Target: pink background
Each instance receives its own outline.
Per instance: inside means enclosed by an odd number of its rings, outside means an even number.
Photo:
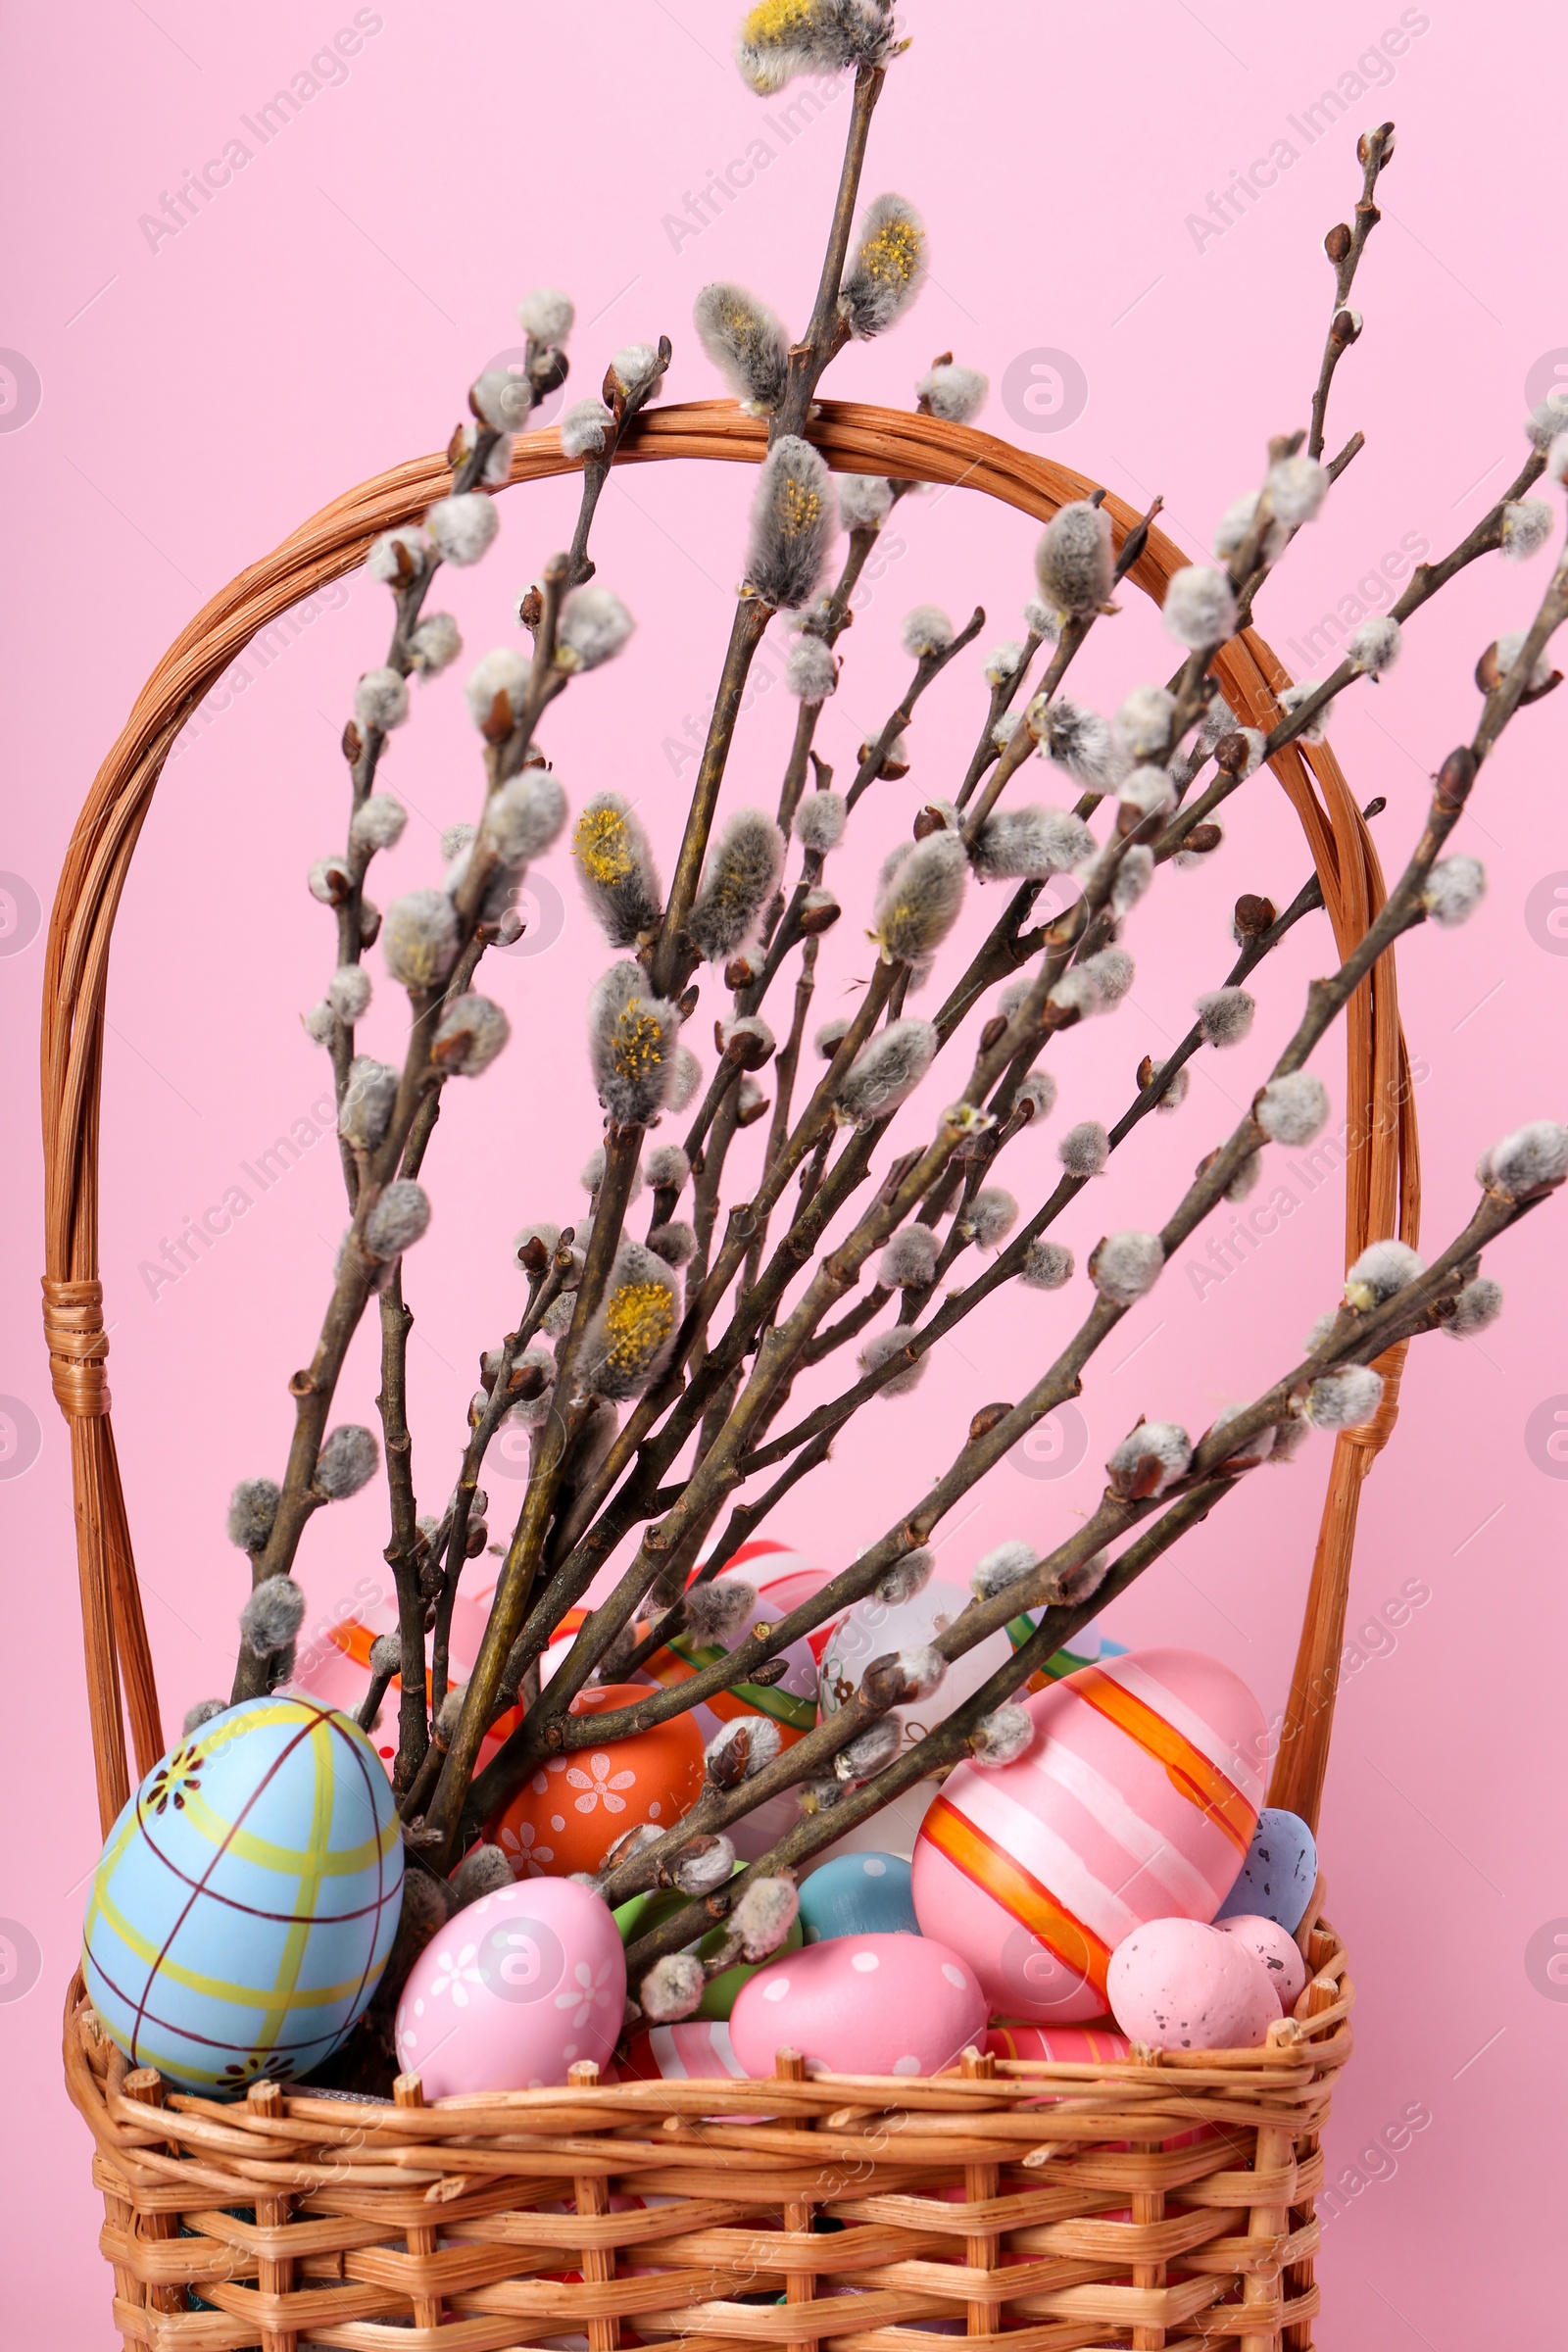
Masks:
[[[15,1692],[0,1909],[41,1948],[41,1975],[1,1986],[8,2340],[98,2348],[112,2341],[86,2137],[59,2087],[59,2006],[98,1845],[85,1748],[67,1440],[47,1389],[34,1083],[41,933],[74,812],[165,645],[209,594],[341,488],[444,442],[477,369],[518,342],[513,306],[529,286],[558,282],[576,296],[576,397],[621,341],[671,335],[670,399],[718,389],[688,326],[707,279],[733,274],[802,323],[848,103],[746,92],[728,62],[732,0],[553,16],[480,0],[463,12],[384,2],[337,86],[324,86],[265,146],[240,126],[356,17],[282,0],[258,16],[195,1],[101,8],[68,25],[14,11],[8,33],[9,303],[0,434],[12,588],[7,667],[19,683],[1,867],[0,1045],[13,1139],[0,1384],[19,1434],[0,1479]],[[1368,328],[1336,392],[1331,446],[1363,427],[1369,446],[1268,589],[1259,622],[1297,674],[1321,667],[1292,648],[1385,554],[1441,552],[1466,531],[1521,461],[1526,385],[1536,400],[1567,366],[1559,188],[1532,102],[1561,75],[1557,21],[1543,6],[1493,18],[1484,43],[1472,10],[1122,1],[1046,21],[1033,7],[908,11],[915,46],[893,76],[873,136],[867,191],[893,186],[925,209],[936,274],[913,320],[837,366],[830,389],[908,404],[913,376],[944,347],[994,380],[985,422],[1137,498],[1160,488],[1180,541],[1200,553],[1223,505],[1255,482],[1267,434],[1305,422],[1330,275],[1319,243],[1353,201],[1355,131],[1391,113],[1400,124],[1358,300]],[[1412,1359],[1402,1418],[1365,1495],[1348,1658],[1323,1829],[1333,1912],[1354,1960],[1359,2054],[1337,2098],[1330,2174],[1347,2175],[1324,2251],[1321,2339],[1346,2352],[1413,2341],[1451,2350],[1556,2316],[1547,2183],[1561,2178],[1567,1934],[1560,1743],[1566,1444],[1561,1205],[1550,1205],[1496,1251],[1510,1309],[1463,1351],[1435,1339]],[[323,1096],[326,1062],[299,1029],[329,969],[329,926],[305,892],[308,861],[342,841],[344,776],[334,748],[358,671],[383,657],[383,593],[360,576],[248,656],[188,730],[147,824],[117,932],[102,1153],[115,1414],[167,1718],[227,1683],[242,1571],[221,1515],[237,1477],[277,1470],[290,1421],[284,1383],[308,1355],[344,1213],[330,1145],[310,1152],[178,1282],[140,1270]],[[1441,1247],[1472,1202],[1478,1150],[1528,1117],[1562,1114],[1568,697],[1523,714],[1488,773],[1458,845],[1485,858],[1490,895],[1457,936],[1418,935],[1403,954],[1400,989],[1422,1089],[1428,1234]],[[598,1123],[580,1040],[583,992],[603,962],[558,852],[541,870],[568,902],[565,933],[539,955],[498,956],[488,984],[507,1003],[515,1039],[489,1077],[452,1093],[431,1156],[436,1225],[408,1271],[420,1497],[440,1507],[478,1351],[510,1325],[517,1296],[509,1237],[522,1219],[583,1206],[575,1175]],[[1048,1477],[1004,1468],[945,1529],[945,1565],[1015,1533],[1046,1544],[1092,1506],[1105,1453],[1142,1410],[1200,1427],[1291,1362],[1307,1322],[1334,1298],[1342,1188],[1301,1184],[1299,1209],[1221,1282],[1193,1244],[1102,1355],[1081,1429],[1047,1435],[1035,1457]],[[574,804],[613,783],[636,796],[668,864],[739,563],[749,477],[646,468],[615,477],[594,544],[642,624],[616,670],[576,686],[551,715],[547,743]],[[1128,930],[1140,961],[1132,1004],[1053,1054],[1062,1102],[1049,1128],[1018,1144],[1007,1176],[1028,1205],[1051,1184],[1055,1135],[1077,1117],[1112,1119],[1229,959],[1228,910],[1241,890],[1285,902],[1307,871],[1298,828],[1265,777],[1237,806],[1215,870],[1169,875]],[[1129,1642],[1175,1641],[1217,1652],[1248,1677],[1271,1717],[1285,1693],[1324,1476],[1326,1440],[1283,1477],[1263,1474],[1118,1607],[1110,1630]],[[838,1565],[913,1498],[980,1402],[1020,1392],[1086,1302],[1011,1293],[965,1326],[915,1397],[873,1408],[775,1531]],[[1400,668],[1344,700],[1334,741],[1396,870],[1419,823],[1426,774],[1471,730],[1474,662],[1499,628],[1524,625],[1545,560],[1518,577],[1496,558],[1418,617]],[[908,605],[989,606],[984,646],[1017,630],[1034,531],[961,494],[911,500],[897,512],[822,730],[829,758],[892,707],[906,668],[895,634]],[[1150,1123],[1059,1229],[1083,1258],[1102,1230],[1159,1221],[1199,1156],[1228,1130],[1331,954],[1321,918],[1275,959],[1252,1039],[1204,1064],[1179,1117]],[[865,968],[864,908],[875,859],[968,754],[983,704],[972,654],[930,696],[907,785],[881,788],[842,864],[849,913],[822,956],[825,1017]],[[461,670],[423,692],[383,774],[416,814],[375,894],[434,880],[439,826],[472,812],[479,788]],[[511,596],[565,539],[566,484],[509,495],[498,548],[475,572],[446,577],[472,658],[512,632]],[[313,1622],[380,1568],[383,1505],[375,1489],[313,1526],[302,1562]],[[1084,694],[1108,708],[1169,646],[1136,597],[1080,664]],[[738,742],[730,803],[773,801],[791,710],[760,693]],[[150,246],[138,220],[237,134],[251,157],[179,233]],[[1277,140],[1296,158],[1222,234],[1189,219]],[[1290,121],[1358,68],[1382,77],[1310,141]],[[760,136],[771,150],[731,201],[686,212]],[[1078,415],[1028,355],[1065,353],[1088,380]],[[374,1420],[368,1330],[339,1404]],[[396,1051],[397,1008],[384,983],[365,1041]],[[973,937],[996,906],[978,891],[963,919]],[[1337,1038],[1318,1062],[1341,1103]]]

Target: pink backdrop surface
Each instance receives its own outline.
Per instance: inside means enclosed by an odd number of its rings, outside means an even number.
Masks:
[[[730,67],[731,0],[559,12],[282,0],[264,12],[133,0],[74,21],[12,12],[4,197],[13,231],[0,397],[13,711],[0,879],[0,1039],[10,1109],[0,1369],[10,1776],[0,1886],[6,2341],[99,2349],[113,2341],[86,2136],[59,2088],[58,2021],[98,1839],[84,1732],[68,1456],[39,1340],[40,1200],[35,1044],[46,912],[70,828],[95,769],[158,655],[209,594],[338,490],[447,438],[472,374],[518,344],[514,302],[541,281],[575,295],[574,395],[627,339],[672,335],[669,399],[718,390],[688,326],[697,288],[732,274],[804,320],[848,109],[828,83],[759,102]],[[1360,425],[1369,445],[1266,592],[1258,621],[1297,676],[1324,668],[1322,622],[1386,604],[1411,560],[1460,538],[1521,462],[1523,410],[1568,372],[1555,153],[1527,127],[1563,63],[1557,12],[1428,6],[1113,0],[1080,13],[913,4],[866,172],[925,208],[936,268],[912,321],[838,363],[828,389],[898,404],[942,348],[991,373],[987,425],[1141,500],[1160,489],[1171,532],[1195,554],[1258,469],[1267,435],[1304,421],[1331,284],[1319,240],[1354,200],[1356,131],[1392,113],[1400,138],[1356,296],[1368,325],[1336,389],[1330,446]],[[1334,1915],[1353,1952],[1359,2047],[1335,2107],[1319,2342],[1345,2352],[1534,2336],[1558,2315],[1549,2214],[1560,2210],[1568,1919],[1560,1737],[1568,1409],[1562,1205],[1549,1205],[1494,1253],[1509,1310],[1480,1343],[1415,1350],[1397,1431],[1367,1491],[1322,1842]],[[328,973],[329,930],[303,872],[343,835],[339,735],[356,674],[384,655],[383,594],[357,574],[241,658],[187,729],[149,816],[116,936],[105,1095],[103,1260],[117,1426],[167,1719],[226,1683],[243,1575],[221,1528],[232,1481],[277,1468],[343,1219],[319,1055],[297,1023]],[[536,877],[538,930],[493,970],[515,1036],[494,1074],[451,1096],[430,1159],[437,1224],[410,1268],[417,1479],[438,1507],[454,1472],[476,1351],[509,1327],[517,1296],[509,1237],[524,1217],[581,1211],[575,1172],[598,1134],[578,1008],[601,962],[558,851]],[[1400,966],[1425,1141],[1427,1237],[1441,1247],[1469,1211],[1477,1151],[1526,1117],[1564,1114],[1560,1043],[1568,980],[1567,697],[1515,722],[1457,839],[1488,861],[1490,897],[1463,934],[1415,936]],[[950,1574],[1009,1534],[1052,1541],[1094,1503],[1105,1454],[1142,1410],[1198,1427],[1284,1368],[1338,1281],[1343,1186],[1328,1164],[1277,1153],[1272,1230],[1227,1215],[1190,1244],[1104,1354],[1087,1392],[942,1531]],[[613,477],[595,538],[600,570],[641,621],[623,661],[557,706],[547,742],[573,803],[609,783],[635,796],[668,865],[737,575],[750,476],[656,467]],[[1060,1041],[1056,1117],[1014,1150],[1008,1182],[1038,1200],[1069,1121],[1118,1115],[1143,1052],[1159,1054],[1229,961],[1228,907],[1244,888],[1291,898],[1309,865],[1284,796],[1265,778],[1238,802],[1214,870],[1167,876],[1128,931],[1142,972],[1129,1008]],[[1287,1475],[1260,1475],[1110,1614],[1118,1639],[1208,1648],[1246,1675],[1272,1717],[1284,1699],[1329,1452],[1323,1440]],[[917,1396],[872,1409],[775,1530],[837,1567],[906,1506],[981,1402],[1021,1392],[1085,1303],[1083,1277],[1060,1298],[1009,1293],[961,1329]],[[1344,698],[1333,739],[1396,871],[1417,830],[1429,772],[1474,723],[1476,655],[1534,609],[1544,575],[1489,559],[1417,618],[1395,675]],[[873,563],[824,743],[842,764],[899,692],[898,616],[918,600],[990,611],[984,645],[1019,630],[1034,528],[960,492],[906,502]],[[1319,917],[1274,960],[1250,1041],[1203,1063],[1183,1112],[1148,1124],[1059,1229],[1083,1258],[1104,1229],[1158,1221],[1276,1054],[1331,946]],[[874,862],[968,752],[982,706],[976,654],[922,706],[909,783],[884,788],[842,873],[851,912],[823,953],[822,1014],[851,1002]],[[415,813],[376,897],[436,878],[439,827],[473,810],[479,776],[458,673],[424,690],[382,773]],[[511,597],[568,531],[569,485],[508,494],[497,550],[446,588],[472,656],[511,637]],[[300,1568],[317,1625],[382,1561],[375,1489],[313,1525]],[[733,760],[728,803],[772,799],[790,720],[771,637]],[[1081,689],[1102,707],[1169,661],[1156,621],[1136,598],[1081,662]],[[247,1209],[180,1270],[168,1246],[237,1186]],[[374,1420],[368,1329],[339,1393],[347,1416]],[[212,158],[209,195],[172,233],[162,211]],[[396,1052],[397,1010],[384,984],[365,1042]],[[1339,1040],[1316,1059],[1345,1116]]]

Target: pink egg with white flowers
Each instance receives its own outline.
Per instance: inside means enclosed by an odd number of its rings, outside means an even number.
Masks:
[[[930,1937],[896,1934],[869,1934],[831,1938],[781,1957],[750,1979],[737,1998],[729,2023],[732,2049],[744,2074],[772,2076],[777,2052],[787,2047],[801,2054],[810,2072],[920,2077],[941,2071],[971,2043],[978,2045],[987,2025],[987,2004],[976,1974],[956,1953]]]
[[[924,1817],[912,1859],[912,1896],[923,1933],[949,1941],[976,1970],[993,2012],[1054,2026],[1085,2022],[1106,2013],[1109,1956],[1133,1930],[1151,1920],[1178,1916],[1208,1923],[1226,1895],[1249,1849],[1263,1795],[1264,1718],[1255,1698],[1230,1668],[1199,1652],[1163,1647],[1129,1653],[1082,1669],[1024,1701],[1038,1732],[1030,1750],[1001,1771],[962,1764],[947,1779]]]
[[[1111,2007],[1118,2024],[1129,2036],[1162,2050],[1246,2049],[1261,2046],[1281,2010],[1267,1968],[1245,1939],[1190,1918],[1164,1918],[1138,1927],[1116,1947],[1108,1971]]]
[[[1283,2012],[1290,2015],[1305,1986],[1307,1971],[1304,1959],[1295,1939],[1280,1923],[1266,1917],[1241,1914],[1214,1921],[1215,1930],[1238,1937],[1261,1960],[1271,1980]]]
[[[626,1992],[624,1950],[611,1911],[597,1894],[567,1879],[534,1879],[495,1891],[458,1913],[429,1942],[409,1977],[396,2016],[396,2050],[401,2071],[420,2075],[426,2098],[546,2086],[564,2082],[573,2062],[590,2059],[607,2068],[621,2030]]]

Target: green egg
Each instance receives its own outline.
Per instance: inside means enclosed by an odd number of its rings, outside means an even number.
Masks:
[[[760,1964],[737,1963],[710,1981],[696,2015],[709,2021],[727,2021],[743,1985],[781,1955],[801,1948],[803,1936],[799,1918],[795,1919],[780,1949]],[[650,1891],[631,1898],[612,1914],[625,1945],[652,1931],[691,1900],[676,1889]],[[703,1937],[696,1948],[705,1961],[720,1950],[726,1931],[721,1925]],[[746,1866],[737,1860],[734,1870],[739,1871]]]

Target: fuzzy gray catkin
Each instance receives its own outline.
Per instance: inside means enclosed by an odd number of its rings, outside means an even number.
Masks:
[[[414,993],[427,993],[445,981],[456,959],[461,940],[458,916],[445,891],[422,887],[394,900],[387,910],[381,933],[382,950],[392,977]]]
[[[989,393],[989,379],[980,371],[949,361],[937,364],[915,382],[915,394],[931,414],[951,423],[969,424],[981,413]]]
[[[328,1434],[318,1454],[313,1485],[331,1500],[346,1499],[362,1490],[375,1473],[380,1452],[373,1434],[363,1425],[341,1424]]]
[[[1070,618],[1089,618],[1110,598],[1113,567],[1110,519],[1102,507],[1077,500],[1061,508],[1047,526],[1037,547],[1036,565],[1042,599],[1049,607]]]
[[[564,601],[558,625],[555,665],[558,670],[573,673],[594,669],[619,654],[637,625],[624,604],[609,588],[594,584],[574,589]]]
[[[1425,1262],[1411,1247],[1396,1239],[1375,1240],[1363,1250],[1347,1273],[1344,1289],[1345,1302],[1361,1313],[1383,1304],[1425,1272]]]
[[[468,992],[447,1004],[432,1040],[431,1056],[434,1066],[457,1074],[477,1075],[490,1065],[507,1044],[511,1032],[508,1017],[499,1005],[480,994]]]
[[[421,1238],[429,1223],[431,1210],[428,1197],[417,1183],[404,1179],[387,1185],[367,1219],[364,1235],[366,1250],[376,1260],[391,1261]]]
[[[891,1114],[913,1091],[931,1065],[940,1040],[933,1024],[908,1015],[889,1024],[863,1045],[839,1087],[836,1108],[846,1122],[865,1125]]]
[[[788,379],[788,339],[778,316],[743,287],[727,281],[714,281],[698,293],[693,312],[694,326],[707,357],[718,368],[738,401],[753,414],[768,414],[780,404]]]
[[[589,1004],[590,1056],[600,1101],[617,1125],[649,1126],[669,1101],[675,1076],[679,1016],[675,1006],[654,995],[639,964],[623,962],[612,965],[594,987]]]
[[[976,1597],[983,1600],[993,1597],[1033,1572],[1039,1564],[1040,1555],[1034,1546],[1025,1541],[1009,1540],[992,1548],[977,1561],[971,1577],[971,1588]]]
[[[1046,758],[1060,766],[1087,789],[1102,794],[1116,787],[1131,767],[1109,723],[1100,713],[1060,696],[1047,705],[1035,700],[1025,717]]]
[[[960,836],[946,829],[914,844],[880,887],[874,913],[875,935],[886,958],[917,964],[930,956],[948,936],[961,906],[969,861]]]
[[[1156,1234],[1135,1230],[1123,1230],[1104,1237],[1091,1256],[1089,1274],[1102,1296],[1119,1304],[1130,1304],[1152,1288],[1164,1265],[1164,1250]]]
[[[499,527],[499,515],[493,501],[481,492],[459,493],[435,504],[425,514],[425,525],[443,560],[457,567],[466,567],[478,562],[489,548]]]
[[[838,482],[840,519],[846,530],[879,531],[892,509],[893,496],[891,483],[884,477],[853,474],[840,475]]]
[[[797,839],[805,849],[820,856],[826,856],[838,847],[843,839],[847,818],[845,797],[831,790],[819,790],[804,796],[796,810],[793,827]]]
[[[882,1252],[877,1274],[877,1286],[884,1289],[924,1288],[933,1280],[938,1250],[937,1238],[929,1227],[917,1224],[906,1227],[894,1234]]]
[[[241,1481],[231,1492],[227,1515],[227,1532],[230,1543],[252,1554],[263,1552],[270,1538],[280,1496],[280,1490],[276,1482],[266,1477]]]
[[[785,843],[779,828],[761,809],[742,808],[731,814],[709,858],[687,924],[688,935],[700,954],[710,962],[723,961],[746,942],[775,889],[784,862]]]
[[[983,880],[1043,880],[1054,874],[1073,872],[1095,849],[1094,837],[1086,823],[1067,810],[1032,804],[1018,808],[999,808],[988,817],[970,848],[970,857],[977,876]]]
[[[1030,1244],[1018,1278],[1025,1286],[1051,1291],[1062,1288],[1073,1274],[1075,1261],[1071,1250],[1059,1244],[1040,1239]]]
[[[375,1151],[387,1132],[398,1092],[399,1074],[395,1068],[369,1056],[360,1055],[351,1060],[338,1115],[338,1135],[354,1149],[366,1152]]]
[[[786,659],[785,673],[786,691],[806,704],[819,705],[834,693],[837,684],[838,666],[831,650],[821,638],[805,632],[797,638]]]
[[[1114,1449],[1105,1465],[1113,1493],[1135,1498],[1158,1496],[1185,1475],[1191,1464],[1193,1448],[1186,1430],[1172,1422],[1141,1422]]]
[[[272,1658],[285,1651],[296,1638],[305,1615],[306,1595],[287,1576],[274,1576],[256,1586],[240,1613],[240,1627],[243,1642],[260,1659]]]
[[[633,947],[641,935],[657,928],[661,918],[662,896],[646,832],[624,799],[617,793],[607,791],[595,794],[583,808],[572,834],[572,858],[589,906],[612,948]]]
[[[784,435],[774,443],[761,466],[752,512],[746,582],[753,593],[773,608],[796,609],[808,605],[819,586],[837,526],[837,507],[830,470],[818,451],[796,435]]]
[[[911,1336],[906,1328],[901,1326],[872,1337],[860,1348],[858,1359],[863,1375],[869,1376],[880,1372],[885,1365],[906,1354]],[[899,1370],[883,1381],[877,1393],[884,1397],[899,1396],[911,1392],[923,1378],[930,1360],[928,1351],[908,1357]]]
[[[480,830],[483,839],[507,866],[521,866],[548,850],[559,836],[567,814],[565,795],[558,779],[547,769],[532,766],[506,781],[488,797]]]

